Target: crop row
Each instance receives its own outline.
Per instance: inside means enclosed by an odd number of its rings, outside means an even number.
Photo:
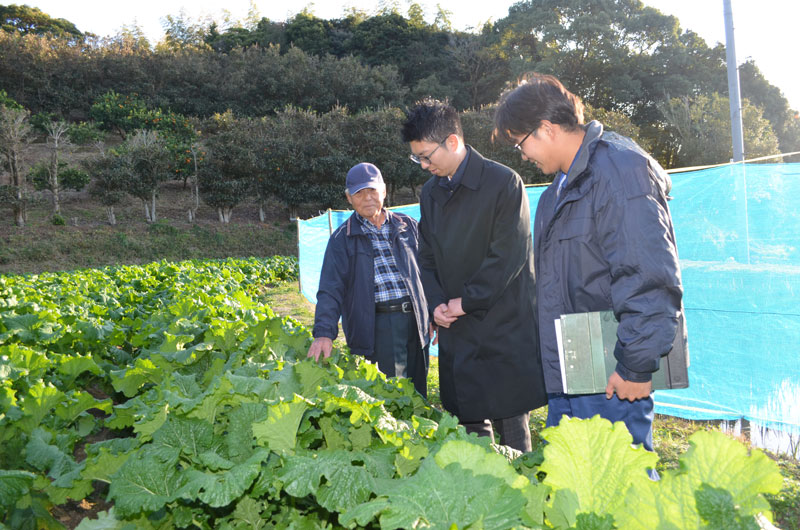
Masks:
[[[645,469],[655,467],[657,456],[632,446],[625,426],[599,419],[566,421],[541,433],[548,443],[540,452],[522,454],[466,434],[454,418],[431,407],[406,379],[386,379],[371,363],[338,351],[322,366],[304,358],[311,335],[293,319],[278,316],[258,300],[269,285],[296,277],[296,261],[284,258],[152,264],[36,276],[0,276],[0,528],[62,528],[52,514],[56,507],[104,496],[110,508],[82,521],[78,528],[266,528],[572,528],[655,528],[659,526],[747,528],[772,516],[762,494],[779,492],[783,482],[776,466],[760,452],[748,453],[744,446],[718,433],[697,432],[678,472],[667,471],[660,482],[650,481]]]

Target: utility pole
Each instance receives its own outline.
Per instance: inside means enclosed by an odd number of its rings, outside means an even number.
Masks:
[[[736,57],[733,18],[731,4],[731,0],[723,0],[726,38],[726,51],[729,97],[732,138],[733,162],[740,162],[744,160],[743,132],[739,76],[738,71],[738,66]]]

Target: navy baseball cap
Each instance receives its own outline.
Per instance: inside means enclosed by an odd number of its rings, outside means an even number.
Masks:
[[[347,173],[346,182],[346,187],[348,194],[353,195],[365,188],[369,188],[378,190],[386,187],[380,171],[374,164],[368,163],[359,163],[351,168]]]

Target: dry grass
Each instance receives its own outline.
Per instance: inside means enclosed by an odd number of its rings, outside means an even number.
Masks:
[[[211,207],[203,205],[199,208],[196,222],[189,224],[185,206],[188,193],[179,181],[166,183],[160,191],[156,209],[158,222],[150,224],[145,221],[143,206],[134,200],[116,209],[117,225],[108,225],[104,207],[90,199],[86,193],[66,193],[62,201],[62,216],[66,226],[53,225],[49,191],[41,194],[30,205],[26,227],[13,226],[10,209],[0,209],[0,274],[71,270],[121,264],[140,264],[164,259],[172,261],[234,257],[297,255],[296,225],[289,221],[286,209],[277,204],[270,204],[264,224],[259,221],[257,206],[250,201],[235,208],[231,224],[221,225]]]

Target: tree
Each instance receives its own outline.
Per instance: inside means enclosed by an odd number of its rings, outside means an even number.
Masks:
[[[29,111],[22,109],[9,108],[4,105],[0,105],[0,153],[5,159],[6,165],[11,177],[11,184],[4,194],[6,202],[11,202],[15,224],[21,227],[25,225],[27,218],[25,180],[23,176],[23,157],[30,138],[31,128],[28,122]]]
[[[58,185],[60,190],[69,189],[76,191],[82,191],[92,178],[84,171],[78,168],[70,166],[65,162],[59,160],[58,165]],[[28,180],[32,182],[37,191],[47,190],[53,193],[53,188],[51,176],[52,170],[50,166],[50,162],[43,161],[33,166],[28,174]],[[54,212],[55,216],[61,213],[59,212]]]
[[[190,48],[205,48],[207,45],[204,38],[208,31],[208,24],[192,20],[182,8],[177,16],[168,15],[162,19],[162,27],[165,33],[164,42],[158,46],[171,50],[178,50]]]
[[[263,137],[263,143],[258,146],[259,164],[260,171],[265,179],[262,185],[275,197],[288,207],[290,220],[296,219],[298,207],[302,204],[314,201],[318,196],[316,183],[314,178],[316,158],[322,146],[315,144],[316,134],[319,128],[319,116],[312,111],[302,110],[289,106],[270,119],[269,125],[271,133]],[[301,131],[301,141],[296,140]]]
[[[448,31],[452,31],[452,23],[450,17],[452,16],[452,12],[450,10],[444,9],[441,5],[437,3],[436,7],[437,11],[433,25],[437,28],[441,30]]]
[[[771,124],[778,138],[781,152],[794,152],[800,150],[800,125],[797,111],[790,109],[789,103],[779,89],[768,82],[752,60],[748,60],[739,67],[739,71],[742,97],[747,98],[750,102],[763,110],[763,115]],[[796,156],[792,159],[800,161],[800,156]]]
[[[111,90],[101,96],[95,101],[90,110],[90,116],[102,130],[115,131],[124,141],[130,132],[147,127],[151,112],[144,103],[135,95],[123,95]]]
[[[73,39],[81,39],[83,35],[72,22],[61,18],[57,19],[51,17],[37,8],[26,5],[18,5],[13,4],[6,6],[0,5],[0,29],[6,32],[23,34],[35,34],[39,35],[50,34],[59,37],[65,37]]]
[[[585,121],[597,120],[603,124],[605,130],[612,131],[632,139],[648,153],[650,150],[650,139],[642,136],[640,127],[633,123],[629,116],[622,112],[608,110],[601,108],[595,108],[587,103],[584,110]]]
[[[234,208],[246,198],[251,188],[251,179],[256,171],[252,125],[244,120],[237,120],[205,140],[202,145],[206,153],[206,160],[198,169],[199,190],[202,200],[217,211],[220,223],[228,224]]]
[[[709,164],[727,163],[732,157],[732,146],[728,99],[717,93],[707,96],[702,94],[694,98],[675,98],[660,107],[669,126],[679,143],[676,163],[684,167]],[[747,158],[754,158],[778,153],[778,141],[768,121],[762,116],[761,109],[752,105],[745,98],[742,102],[742,115],[745,153]]]
[[[188,146],[186,154],[192,165],[191,173],[188,177],[188,181],[190,185],[190,197],[187,211],[189,223],[196,221],[196,213],[199,206],[200,196],[198,170],[198,165],[203,159],[205,152],[198,141],[192,141]],[[187,177],[184,177],[184,183],[187,183]]]
[[[794,111],[790,111],[790,115],[786,120],[784,129],[779,139],[780,142],[781,152],[795,152],[800,151],[800,113]],[[800,154],[784,158],[784,162],[800,162]]]
[[[62,164],[60,160],[61,151],[69,146],[71,143],[67,135],[70,126],[65,121],[51,121],[46,126],[48,147],[50,151],[50,160],[47,169],[47,188],[52,192],[53,210],[54,215],[60,215],[60,190],[59,173]]]
[[[255,129],[253,150],[254,158],[254,171],[251,177],[251,188],[259,208],[259,219],[262,223],[266,221],[266,203],[273,196],[276,186],[274,180],[276,174],[280,172],[280,165],[283,161],[279,157],[276,148],[277,140],[275,136],[278,132],[278,121],[274,118],[265,117],[259,121]]]
[[[361,112],[350,117],[343,137],[352,153],[350,166],[360,162],[370,162],[376,165],[381,171],[387,186],[387,205],[396,205],[396,193],[400,188],[409,187],[416,197],[418,187],[428,179],[429,175],[408,159],[409,150],[408,145],[403,142],[399,132],[405,117],[404,113],[397,107],[385,107],[377,110]],[[342,196],[341,188],[343,181],[340,173],[338,181],[339,196]]]
[[[478,35],[451,35],[447,51],[468,94],[468,103],[470,108],[476,108],[494,101],[497,97],[503,84],[508,78],[509,73],[504,60],[494,49],[485,45]]]
[[[329,31],[330,26],[328,22],[318,18],[306,9],[304,9],[290,20],[287,24],[285,30],[285,34],[287,43],[299,48],[305,52],[312,55],[322,56],[332,51],[330,46]]]
[[[279,22],[273,22],[263,16],[253,27],[229,27],[222,34],[216,22],[211,24],[204,39],[209,46],[217,52],[224,53],[229,53],[238,48],[242,49],[254,46],[268,49],[271,45],[286,46],[285,23]]]
[[[116,225],[116,218],[114,208],[124,200],[127,194],[126,189],[128,176],[123,157],[111,152],[107,151],[102,143],[97,143],[98,152],[96,156],[85,159],[82,164],[93,180],[89,190],[90,195],[102,203],[105,208],[109,224]]]
[[[127,177],[126,191],[143,202],[146,221],[153,224],[156,220],[156,200],[159,186],[170,177],[170,169],[171,155],[164,141],[157,132],[148,130],[139,130],[125,142],[120,151],[121,160]]]
[[[665,127],[658,105],[675,97],[691,97],[723,90],[726,86],[724,46],[711,49],[693,32],[681,30],[678,20],[643,4],[638,0],[523,0],[509,8],[509,16],[497,22],[490,33],[502,53],[508,53],[512,76],[532,70],[555,75],[573,92],[595,108],[624,113],[639,127],[642,137],[649,139],[656,157],[663,161],[674,157],[672,140]]]
[[[15,100],[8,96],[7,91],[0,89],[0,106],[4,106],[11,109],[21,109],[24,108],[15,101]]]
[[[525,183],[540,183],[549,182],[550,178],[542,174],[534,164],[523,164],[518,151],[508,144],[493,141],[492,134],[494,127],[494,106],[485,106],[478,109],[466,111],[461,114],[461,118],[465,142],[473,147],[484,156],[508,166],[517,171]]]

